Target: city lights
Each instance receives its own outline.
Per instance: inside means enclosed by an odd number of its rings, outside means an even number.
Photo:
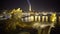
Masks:
[[[42,21],[41,20],[41,17],[39,15],[38,17],[38,22]]]
[[[59,30],[60,32],[60,11],[59,13],[60,9],[60,5],[58,0],[53,0],[55,1],[51,0],[2,0],[1,3],[0,7],[1,5],[0,10],[0,34],[52,34],[57,32],[57,34],[60,33]],[[32,4],[31,5],[31,3],[32,3]],[[4,6],[3,7],[3,5],[4,5]]]
[[[53,13],[50,18],[51,18],[52,23],[53,22],[56,22],[56,18],[57,20],[56,15],[57,14]]]
[[[44,22],[44,20],[45,16],[42,16],[42,22]]]
[[[32,21],[34,21],[34,16],[29,16],[31,17],[28,17],[29,22]]]
[[[28,13],[24,14],[25,16],[27,15],[28,17],[24,17],[27,18],[27,22],[34,22],[35,21],[35,22],[48,22],[48,20],[50,20],[51,22],[55,22],[57,18],[56,18],[56,14],[51,14],[51,16],[50,17],[48,16],[48,14],[47,15],[44,15],[42,14],[42,16],[38,14],[38,15],[34,15],[34,14],[32,16],[30,16],[31,14]],[[51,18],[49,19],[49,18]],[[49,18],[48,17],[49,17]]]
[[[46,22],[48,22],[48,16],[46,16]]]
[[[37,21],[38,16],[35,16],[35,21]]]

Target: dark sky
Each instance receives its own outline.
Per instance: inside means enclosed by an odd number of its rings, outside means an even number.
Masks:
[[[60,10],[60,4],[59,6],[60,1],[58,0],[30,0],[32,6],[32,10]],[[10,9],[17,8],[21,8],[23,10],[28,10],[28,5],[27,0],[3,0],[5,1],[2,0],[1,5],[3,6],[0,8],[5,9]]]

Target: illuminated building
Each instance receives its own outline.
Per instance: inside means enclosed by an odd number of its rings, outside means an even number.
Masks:
[[[52,22],[56,21],[56,14],[52,13],[52,15],[51,13],[49,17],[49,13],[44,13],[43,15],[43,11],[40,15],[40,13],[35,13],[31,14],[29,12],[21,14],[23,15],[23,17],[27,18],[27,19],[30,23],[30,19],[32,23],[32,21],[35,22],[33,21],[39,22],[37,21],[42,22],[49,22],[50,19],[51,22],[54,21]]]

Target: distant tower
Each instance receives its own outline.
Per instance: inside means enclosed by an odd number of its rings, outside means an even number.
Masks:
[[[31,11],[31,4],[29,0],[27,0],[29,7],[29,11]]]
[[[31,11],[31,4],[29,7],[29,11]]]

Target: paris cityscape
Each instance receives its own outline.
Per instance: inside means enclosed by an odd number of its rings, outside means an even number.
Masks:
[[[3,4],[4,6],[2,8],[0,8],[1,10],[0,10],[0,34],[60,34],[60,10],[59,10],[60,8],[59,9],[57,9],[57,6],[54,5],[56,7],[53,7],[53,9],[51,9],[52,8],[51,5],[49,5],[49,2],[46,0],[44,1],[44,0],[42,0],[40,1],[40,0],[36,0],[34,1],[34,0],[15,0],[12,2],[12,0],[10,1],[10,0],[6,0],[6,1],[5,0]],[[16,7],[18,4],[16,4],[14,8],[10,8],[13,7],[14,5],[9,7],[9,6],[6,5],[9,5],[9,3],[12,5],[14,1],[14,4],[15,4],[15,2],[18,3],[20,2],[20,5],[19,5],[20,7]],[[26,6],[24,5],[22,6],[23,2],[25,2],[26,3]],[[35,3],[38,5],[38,7],[37,6],[33,5]],[[55,3],[57,4],[56,2],[58,1],[53,2],[52,4]],[[41,7],[39,7],[40,6],[39,4],[43,4],[43,5],[41,5]],[[39,10],[37,9],[38,7],[41,8]],[[43,5],[44,5],[45,8],[43,8]],[[47,2],[47,3],[44,3],[44,2]],[[23,6],[25,6],[25,8]],[[6,7],[5,9],[4,7]],[[35,7],[34,9],[33,7]],[[9,2],[9,3],[6,2]],[[22,1],[24,1],[22,2]],[[42,2],[40,3],[40,2]],[[28,6],[26,7],[26,6]],[[23,7],[21,8],[21,7]],[[50,0],[49,1],[50,1]],[[51,1],[52,2],[52,1]],[[44,4],[45,4],[45,5]],[[16,8],[15,7],[16,7]],[[37,7],[37,8],[36,8]],[[42,8],[43,8],[43,9]]]

